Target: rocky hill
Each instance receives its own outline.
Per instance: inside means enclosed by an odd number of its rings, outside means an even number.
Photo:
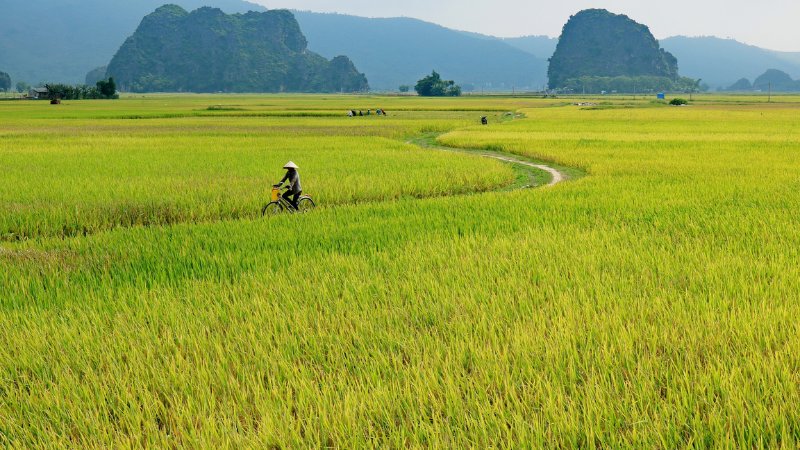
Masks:
[[[0,64],[11,76],[14,81],[26,81],[32,85],[47,82],[81,83],[89,70],[107,64],[124,40],[133,33],[143,17],[166,2],[161,0],[0,0]],[[169,0],[188,10],[206,6],[218,7],[229,13],[266,10],[260,6],[240,0]]]
[[[644,76],[678,79],[678,65],[675,57],[661,48],[658,42],[647,27],[634,21],[625,15],[617,15],[601,9],[589,9],[572,16],[564,27],[555,52],[551,58],[548,74],[550,88],[555,89],[565,86],[569,80],[584,77],[635,77]]]
[[[790,75],[780,70],[774,69],[770,69],[755,79],[752,85],[753,89],[757,91],[768,92],[766,91],[779,92],[795,92],[800,91],[800,82],[793,80]]]
[[[144,18],[135,33],[127,39],[108,65],[107,75],[115,78],[121,90],[139,92],[352,92],[368,89],[367,81],[347,57],[339,56],[330,61],[307,50],[307,42],[291,12],[282,10],[229,15],[217,8],[203,7],[190,13],[176,5],[165,5]]]
[[[742,78],[730,86],[725,90],[729,91],[740,92],[750,91],[753,89],[752,84],[747,78]]]
[[[755,79],[752,83],[746,78],[742,78],[732,85],[722,90],[732,92],[800,92],[800,80],[795,80],[788,74],[780,70],[774,69],[769,69]]]

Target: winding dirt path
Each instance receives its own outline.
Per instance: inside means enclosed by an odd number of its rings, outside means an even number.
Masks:
[[[406,141],[407,144],[415,145],[419,147],[455,153],[467,153],[497,160],[512,164],[517,164],[547,172],[552,176],[549,184],[540,187],[551,187],[570,179],[566,174],[548,165],[539,162],[535,163],[524,159],[517,158],[489,150],[483,149],[468,149],[443,145],[427,139],[411,139]]]
[[[510,163],[523,165],[545,171],[551,174],[552,178],[547,187],[553,186],[564,181],[566,177],[563,173],[549,166],[541,164],[537,164],[513,158],[483,153],[481,156],[495,159]]]
[[[550,182],[545,187],[552,187],[567,180],[569,177],[555,168],[544,164],[536,163],[503,155],[488,152],[484,150],[476,149],[466,149],[454,147],[450,147],[439,145],[432,145],[412,140],[410,140],[405,143],[416,145],[420,147],[456,153],[472,153],[482,157],[495,159],[501,161],[512,164],[518,164],[544,171],[550,174],[552,178]]]

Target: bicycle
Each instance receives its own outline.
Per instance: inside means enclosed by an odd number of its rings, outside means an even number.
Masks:
[[[261,208],[262,217],[281,214],[285,212],[294,213],[304,213],[316,208],[316,204],[310,196],[304,195],[299,198],[297,208],[284,198],[281,194],[281,188],[278,186],[273,186],[271,193],[271,201]],[[286,185],[285,189],[288,190],[290,187]]]

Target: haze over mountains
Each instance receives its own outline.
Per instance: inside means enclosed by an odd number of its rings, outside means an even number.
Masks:
[[[661,40],[661,45],[678,58],[680,70],[683,75],[697,79],[702,78],[703,82],[714,88],[720,87],[724,88],[728,87],[741,78],[755,79],[769,69],[776,69],[786,72],[796,78],[800,77],[800,53],[786,53],[768,50],[738,42],[731,39],[722,39],[715,37],[673,37]]]
[[[9,72],[14,82],[23,81],[34,83],[53,81],[57,82],[82,83],[88,71],[107,64],[123,43],[136,29],[143,17],[166,3],[177,4],[191,11],[210,3],[228,13],[243,12],[250,10],[264,11],[263,7],[240,0],[2,0],[0,21],[0,69]]]
[[[547,61],[510,45],[496,38],[451,30],[431,23],[409,18],[371,19],[344,15],[294,11],[295,15],[309,42],[309,48],[328,58],[341,54],[349,56],[358,68],[365,73],[372,88],[379,90],[396,90],[401,84],[412,85],[418,80],[435,69],[448,79],[454,79],[467,90],[485,90],[540,89],[546,84]]]
[[[543,59],[549,59],[554,53],[558,43],[558,38],[554,38],[547,36],[522,36],[524,37],[506,38],[501,38],[504,42],[514,47]]]
[[[538,89],[546,83],[547,60],[553,53],[558,40],[543,35],[504,39],[449,29],[415,19],[369,19],[342,15],[296,12],[297,19],[309,42],[309,49],[329,58],[342,54],[351,58],[359,70],[365,73],[372,88],[378,90],[396,90],[400,84],[411,84],[435,68],[447,79],[454,79],[469,89]],[[9,72],[14,82],[25,81],[33,84],[48,81],[82,83],[88,71],[107,64],[128,36],[132,34],[144,17],[165,3],[175,3],[190,11],[205,5],[219,7],[227,13],[244,12],[251,10],[264,11],[263,7],[240,0],[33,0],[4,0],[0,17],[0,70]],[[800,53],[780,53],[743,44],[732,40],[709,37],[699,38],[675,37],[661,40],[662,47],[677,57],[681,75],[701,79],[712,88],[727,87],[743,77],[753,80],[768,69],[779,69],[796,78],[800,77]]]
[[[311,13],[296,13],[302,30],[309,40],[309,49],[329,58],[344,54],[352,59],[360,71],[365,72],[372,88],[380,90],[396,90],[400,84],[412,84],[435,68],[449,79],[455,79],[466,88],[473,84],[478,89],[541,88],[546,82],[547,62],[493,38],[473,36],[414,19],[371,19]],[[239,0],[128,0],[111,2],[107,0],[10,0],[9,6],[4,8],[7,14],[0,14],[0,69],[9,72],[14,81],[26,81],[34,84],[50,81],[83,83],[87,72],[108,63],[128,36],[133,34],[143,17],[165,3],[174,3],[190,11],[207,4],[229,13],[266,10],[263,7]],[[48,20],[20,20],[29,15],[29,11],[48,11]]]

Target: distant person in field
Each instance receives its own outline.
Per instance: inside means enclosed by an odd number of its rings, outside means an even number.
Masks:
[[[283,194],[283,198],[291,204],[297,209],[298,205],[298,201],[302,193],[302,189],[300,181],[300,177],[298,171],[299,167],[294,162],[290,161],[283,168],[287,170],[286,174],[276,186],[277,187],[281,187],[287,180],[289,183],[289,189]]]

